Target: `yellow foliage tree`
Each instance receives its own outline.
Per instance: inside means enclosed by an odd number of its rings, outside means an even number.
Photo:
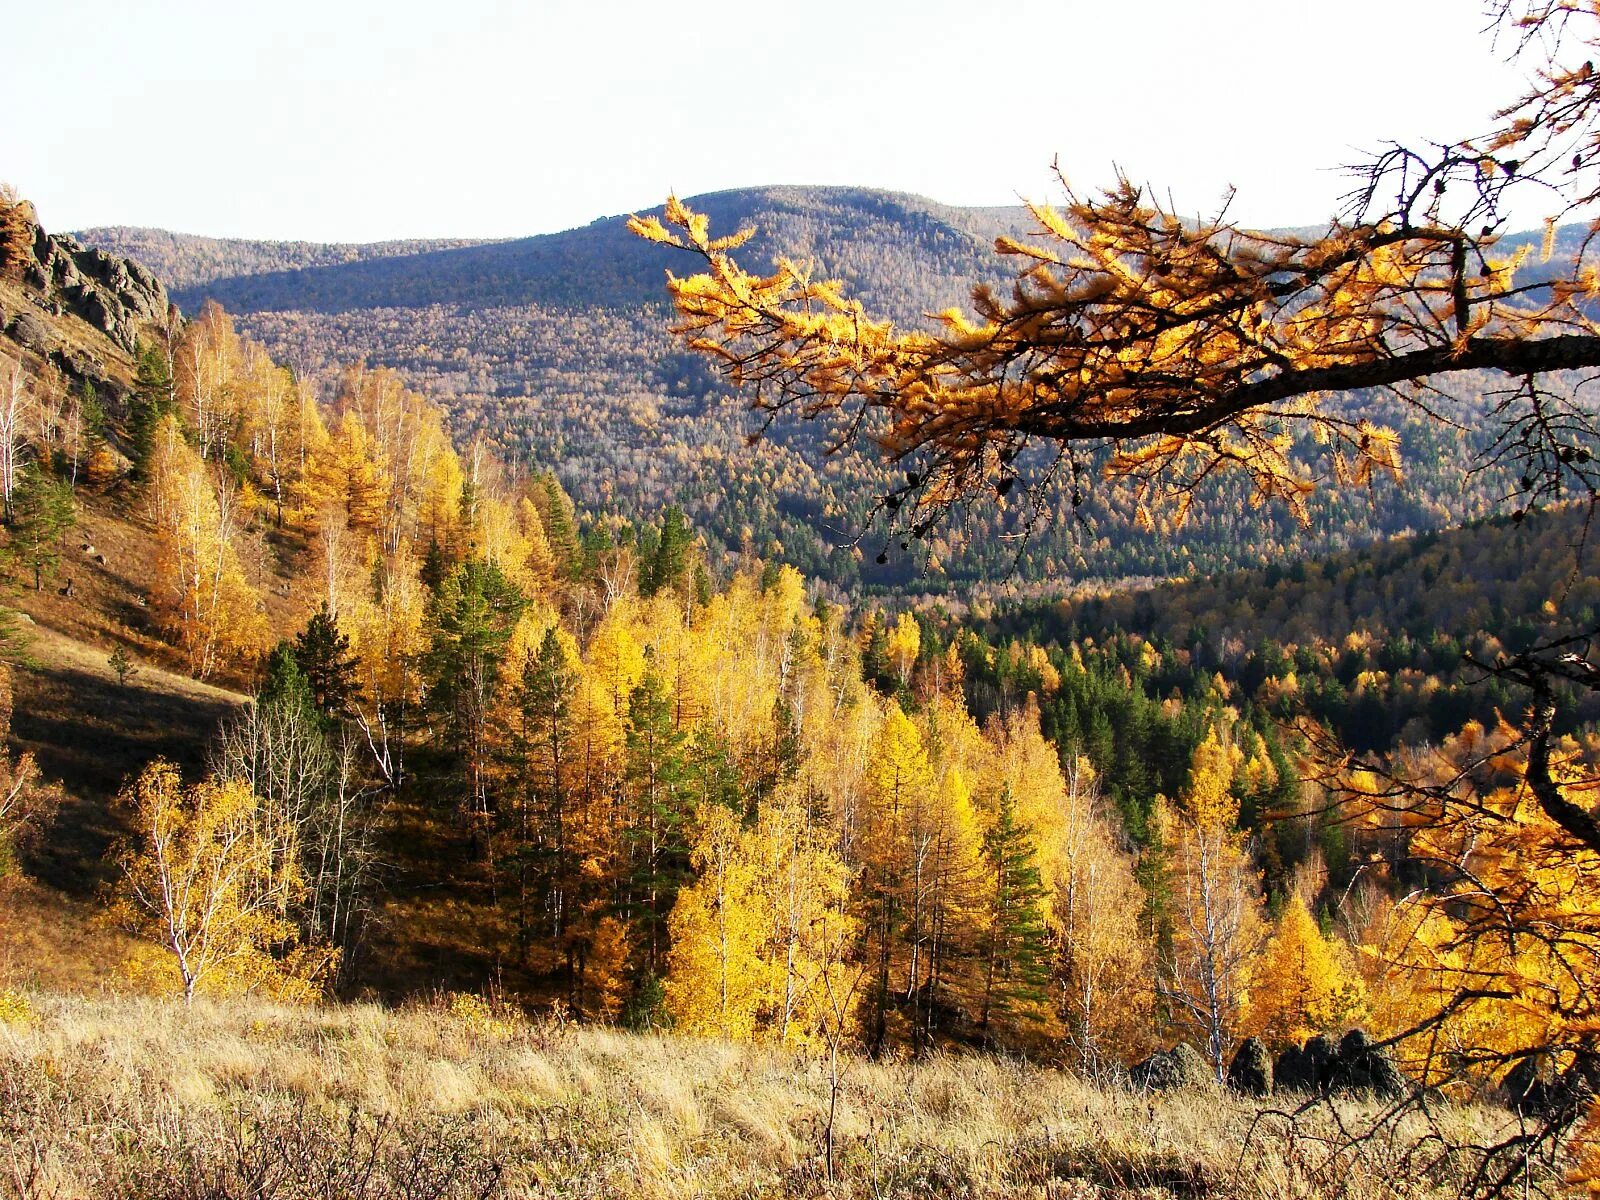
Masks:
[[[737,816],[721,806],[702,813],[691,859],[699,879],[681,891],[668,921],[671,940],[666,987],[667,1006],[684,1032],[740,1040],[753,1039],[766,981],[761,949],[770,929],[759,882],[759,856],[750,853]]]
[[[681,891],[668,924],[673,939],[665,997],[680,1030],[729,1038],[809,1043],[826,1034],[838,1018],[828,1000],[842,992],[857,928],[847,913],[848,872],[801,805],[785,797],[763,806],[754,827],[743,827],[731,811],[715,806],[703,815],[693,856],[699,880]]]
[[[198,315],[183,330],[173,350],[175,394],[185,423],[196,439],[202,460],[221,460],[239,419],[244,385],[244,347],[228,314],[214,301],[206,301]]]
[[[1491,730],[1470,722],[1460,733],[1404,764],[1350,764],[1343,782],[1352,817],[1378,828],[1397,826],[1407,835],[1409,856],[1430,863],[1439,878],[1432,887],[1409,894],[1378,928],[1382,940],[1363,948],[1379,966],[1372,983],[1378,1028],[1399,1040],[1401,1059],[1418,1076],[1438,1084],[1454,1079],[1478,1084],[1526,1058],[1545,1058],[1581,1074],[1595,1071],[1600,1018],[1600,850],[1583,844],[1555,815],[1565,803],[1579,810],[1593,790],[1600,743],[1561,738],[1544,747],[1543,769],[1558,795],[1547,801],[1532,776],[1541,749],[1522,732],[1503,722]]]
[[[897,948],[900,928],[918,889],[915,839],[932,807],[936,780],[920,733],[896,702],[889,703],[869,754],[866,777],[867,792],[859,819],[858,851],[863,869],[862,890],[870,965],[875,977],[869,1038],[874,1049],[881,1047],[886,1037],[891,998],[891,971]]]
[[[346,410],[321,456],[311,466],[311,478],[314,500],[318,507],[331,506],[341,511],[352,530],[368,533],[378,532],[387,509],[388,491],[385,465],[373,440],[357,413]]]
[[[267,644],[268,630],[261,599],[246,579],[233,543],[236,523],[236,496],[225,479],[214,475],[185,442],[175,417],[167,415],[157,428],[149,466],[150,482],[148,507],[156,532],[156,587],[152,598],[159,617],[175,636],[193,674],[204,679],[222,663],[261,654]]]
[[[1322,934],[1300,895],[1291,892],[1253,973],[1248,1026],[1274,1050],[1301,1043],[1314,1034],[1335,1032],[1360,1017],[1363,1005],[1363,990],[1359,977],[1346,965],[1342,946]]]
[[[1035,754],[1021,758],[1036,764],[1023,779],[1043,778],[1044,786],[1057,793],[1056,819],[1046,825],[1039,844],[1050,849],[1050,924],[1057,946],[1058,998],[1066,1039],[1084,1073],[1095,1075],[1120,1061],[1129,1062],[1149,1048],[1156,949],[1150,931],[1142,922],[1146,896],[1135,875],[1133,858],[1118,846],[1116,830],[1102,809],[1099,787],[1091,764],[1081,755],[1053,773]],[[1028,725],[1029,743],[1037,736],[1036,726]],[[1027,793],[1037,797],[1041,785],[1034,783]],[[1049,812],[1034,803],[1031,811]]]
[[[885,643],[885,649],[890,665],[903,687],[908,686],[921,646],[921,631],[919,623],[911,613],[903,611],[889,631]]]
[[[1242,754],[1213,726],[1195,753],[1190,782],[1172,824],[1172,927],[1158,977],[1158,992],[1172,1009],[1178,1027],[1197,1036],[1219,1082],[1244,1027],[1253,965],[1264,938],[1260,878],[1252,865],[1243,836],[1235,828],[1239,805],[1230,792],[1234,772],[1242,761]]]
[[[315,983],[286,969],[271,953],[293,942],[296,929],[279,911],[279,893],[285,884],[284,873],[298,871],[292,860],[286,865],[258,824],[256,796],[245,782],[210,780],[185,788],[174,765],[160,760],[149,765],[120,796],[130,815],[135,840],[119,856],[121,875],[113,910],[129,928],[153,939],[171,954],[186,1002],[202,989],[224,993],[263,989],[288,998],[310,998],[317,991]],[[332,965],[326,955],[319,966]]]

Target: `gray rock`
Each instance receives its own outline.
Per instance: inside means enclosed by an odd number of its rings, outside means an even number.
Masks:
[[[58,254],[49,263],[50,271],[56,287],[62,291],[81,295],[91,282],[78,267],[72,258],[63,254]]]
[[[1136,1088],[1154,1091],[1170,1090],[1180,1085],[1180,1071],[1177,1061],[1166,1051],[1157,1051],[1130,1068],[1129,1076],[1131,1084]]]
[[[125,310],[114,295],[101,289],[91,289],[78,306],[78,310],[85,320],[108,335],[114,342],[131,352],[136,346],[137,336]]]
[[[1353,1028],[1341,1039],[1328,1075],[1327,1086],[1330,1091],[1373,1094],[1385,1098],[1394,1098],[1406,1092],[1407,1082],[1388,1052],[1377,1047],[1363,1030]]]
[[[1179,1061],[1185,1085],[1209,1087],[1215,1086],[1216,1076],[1211,1064],[1192,1046],[1180,1041],[1170,1053]]]
[[[1500,1096],[1507,1106],[1528,1116],[1540,1118],[1554,1117],[1571,1108],[1588,1104],[1600,1091],[1600,1057],[1580,1052],[1565,1071],[1557,1072],[1549,1054],[1532,1054],[1519,1060],[1504,1077],[1500,1086]]]
[[[1278,1091],[1317,1092],[1329,1094],[1374,1095],[1383,1098],[1394,1098],[1404,1094],[1411,1085],[1387,1050],[1377,1047],[1363,1030],[1353,1029],[1346,1033],[1337,1045],[1327,1035],[1318,1035],[1308,1040],[1302,1048],[1291,1047],[1281,1054],[1274,1065],[1274,1085]]]
[[[1306,1057],[1314,1078],[1320,1081],[1326,1078],[1329,1067],[1336,1055],[1336,1048],[1331,1038],[1324,1034],[1318,1034],[1307,1040],[1303,1047],[1303,1052]]]
[[[1307,1040],[1303,1047],[1298,1048],[1291,1046],[1280,1055],[1274,1065],[1274,1084],[1279,1091],[1316,1092],[1327,1090],[1332,1074],[1337,1052],[1334,1044],[1328,1036],[1319,1034]]]
[[[12,339],[25,348],[41,353],[46,353],[55,343],[55,335],[46,322],[28,312],[23,312],[13,318],[7,330]]]
[[[1170,1050],[1157,1052],[1130,1069],[1130,1080],[1135,1087],[1151,1091],[1166,1091],[1184,1087],[1211,1087],[1215,1085],[1215,1077],[1207,1061],[1190,1045],[1180,1042]]]
[[[1559,1086],[1559,1078],[1545,1055],[1535,1054],[1521,1059],[1507,1072],[1500,1085],[1501,1097],[1509,1108],[1531,1115],[1547,1115],[1557,1102],[1556,1090]]]
[[[1308,1092],[1316,1088],[1317,1082],[1301,1047],[1291,1045],[1278,1056],[1274,1063],[1274,1085],[1277,1091]]]
[[[1226,1080],[1229,1088],[1237,1092],[1259,1098],[1269,1096],[1273,1090],[1273,1063],[1265,1045],[1257,1038],[1252,1037],[1246,1039],[1238,1048],[1228,1068]]]

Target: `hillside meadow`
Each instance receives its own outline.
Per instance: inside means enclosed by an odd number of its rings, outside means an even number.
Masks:
[[[829,1056],[539,1019],[458,992],[399,1010],[364,1004],[288,1008],[249,1000],[178,1002],[133,996],[84,998],[16,990],[0,992],[0,1196],[22,1200],[79,1197],[259,1198],[652,1197],[1243,1197],[1340,1196],[1355,1199],[1457,1195],[1469,1182],[1467,1159],[1440,1155],[1439,1143],[1498,1139],[1511,1119],[1501,1110],[1444,1108],[1390,1122],[1379,1137],[1360,1136],[1381,1108],[1352,1102],[1313,1103],[1297,1115],[1201,1088],[1156,1095],[1009,1058],[981,1056],[829,1060]],[[837,1084],[831,1179],[827,1152],[830,1098]]]

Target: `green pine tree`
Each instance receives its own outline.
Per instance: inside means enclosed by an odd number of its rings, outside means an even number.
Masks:
[[[525,962],[532,943],[536,910],[547,919],[546,935],[560,945],[570,918],[578,912],[581,863],[573,850],[567,777],[574,764],[572,701],[577,679],[554,626],[546,634],[537,651],[525,655],[513,691],[519,722],[509,738],[507,765],[516,781],[512,812],[501,812],[501,825],[510,849],[502,866],[513,874],[516,889],[518,941]]]
[[[62,538],[77,521],[71,488],[66,482],[52,479],[44,475],[35,464],[29,464],[19,475],[12,497],[7,554],[21,568],[32,572],[34,590],[41,590],[44,574],[53,574],[60,561]]]
[[[644,938],[645,970],[659,973],[665,948],[666,920],[681,885],[689,875],[687,824],[691,788],[685,744],[686,734],[674,726],[671,699],[660,676],[650,667],[630,695],[626,747],[627,776],[632,807],[628,837],[634,846],[632,881],[635,898],[632,906]]]
[[[691,552],[694,537],[692,528],[681,508],[675,504],[664,510],[659,531],[641,576],[641,593],[648,597],[664,589],[677,588],[690,581]]]
[[[147,343],[140,343],[134,393],[129,403],[129,426],[132,446],[133,477],[144,480],[147,463],[154,445],[155,431],[165,416],[177,411],[175,384],[167,356],[161,347]]]
[[[357,660],[352,651],[349,637],[340,630],[325,602],[297,636],[294,645],[294,657],[304,677],[316,708],[323,718],[329,720],[345,715],[359,697],[360,689],[357,680]]]
[[[979,1024],[987,1029],[993,1016],[1046,1002],[1051,970],[1051,951],[1043,907],[1046,895],[1037,867],[1031,829],[1018,823],[1015,802],[1008,787],[1002,790],[996,822],[984,839],[984,856],[988,867],[989,883],[985,981]]]
[[[467,559],[444,580],[430,607],[431,644],[423,660],[429,708],[440,720],[449,768],[461,792],[461,809],[469,825],[475,854],[483,852],[491,808],[488,722],[490,706],[510,638],[528,601],[496,564],[475,557]]]
[[[572,512],[571,502],[553,473],[547,471],[538,478],[533,499],[543,523],[547,542],[555,559],[557,574],[569,579],[576,578],[581,569],[580,547]]]
[[[264,677],[255,697],[257,704],[264,707],[275,706],[303,709],[308,713],[314,712],[315,704],[311,691],[296,655],[293,643],[282,639],[268,654],[264,666]]]

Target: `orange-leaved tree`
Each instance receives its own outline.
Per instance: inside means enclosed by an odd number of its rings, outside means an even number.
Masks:
[[[1254,969],[1249,1008],[1249,1025],[1273,1050],[1301,1043],[1313,1035],[1352,1024],[1360,1014],[1364,998],[1359,976],[1350,968],[1341,943],[1323,934],[1299,893],[1291,892]]]
[[[1244,1026],[1253,964],[1264,937],[1259,874],[1253,870],[1243,835],[1237,831],[1238,802],[1229,791],[1242,755],[1213,728],[1196,751],[1190,784],[1162,842],[1172,846],[1172,932],[1159,969],[1157,992],[1171,1007],[1179,1025],[1195,1032],[1219,1082]]]

